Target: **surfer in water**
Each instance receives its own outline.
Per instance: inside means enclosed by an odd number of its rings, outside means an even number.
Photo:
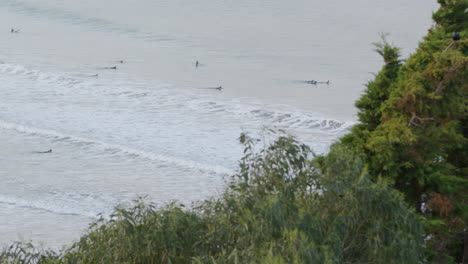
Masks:
[[[36,153],[42,154],[51,153],[52,153],[52,149],[50,149],[46,151],[37,151]]]
[[[13,33],[19,33],[19,30],[15,30],[14,28],[11,28],[10,32]]]
[[[195,67],[198,68],[199,64],[199,63],[198,59],[195,63]]]
[[[105,67],[105,69],[110,69],[117,70],[117,66],[114,66],[110,67]]]
[[[219,90],[220,91],[224,88],[221,86],[217,86],[219,87],[214,87],[200,88],[197,89],[204,89]]]
[[[311,81],[305,81],[305,83],[316,85],[317,84],[329,84],[329,80],[325,82],[321,82],[313,80],[309,80]]]

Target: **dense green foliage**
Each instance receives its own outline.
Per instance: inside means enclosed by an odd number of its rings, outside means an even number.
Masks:
[[[374,80],[368,83],[366,92],[357,103],[361,123],[353,128],[352,133],[344,137],[340,144],[350,147],[365,161],[374,180],[383,179],[405,194],[407,200],[426,217],[426,231],[430,238],[427,243],[432,261],[442,263],[453,261],[461,261],[463,253],[463,236],[466,236],[466,225],[468,218],[468,207],[466,202],[468,198],[468,123],[467,118],[468,96],[468,39],[468,0],[440,0],[441,8],[433,15],[436,25],[429,32],[415,53],[402,66],[398,59],[398,50],[384,40],[378,47],[378,51],[384,58],[385,64]],[[453,31],[459,31],[461,40],[452,40]]]
[[[417,263],[422,260],[423,244],[422,226],[416,213],[408,208],[400,194],[382,184],[370,181],[361,161],[344,149],[336,148],[329,155],[314,166],[313,156],[308,147],[288,137],[280,137],[274,144],[259,152],[253,152],[254,141],[243,135],[242,140],[246,146],[246,156],[241,160],[239,173],[235,175],[222,196],[202,203],[192,208],[185,208],[181,205],[171,204],[161,209],[140,203],[131,209],[118,208],[110,221],[100,220],[93,224],[87,233],[73,246],[59,254],[48,251],[34,253],[33,248],[20,244],[15,244],[0,256],[0,263],[98,263],[102,264],[129,263],[294,263]]]

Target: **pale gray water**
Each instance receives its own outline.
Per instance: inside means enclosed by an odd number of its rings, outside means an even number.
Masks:
[[[431,24],[430,15],[437,7],[434,1],[385,1],[381,0],[333,1],[298,0],[288,1],[264,1],[166,0],[162,1],[96,0],[65,1],[53,0],[0,0],[0,62],[0,113],[0,244],[4,245],[18,239],[33,239],[49,246],[58,246],[76,239],[81,231],[98,213],[109,214],[114,205],[147,195],[149,200],[159,204],[174,200],[189,202],[215,195],[223,190],[223,177],[234,171],[243,150],[236,140],[243,130],[259,136],[264,128],[281,128],[299,137],[319,153],[326,152],[329,145],[355,122],[354,102],[362,91],[364,85],[381,66],[380,58],[373,52],[371,43],[378,40],[378,32],[389,32],[391,41],[402,47],[405,57],[414,49]],[[330,80],[330,85],[308,85],[299,81],[312,79],[323,81]],[[9,33],[11,27],[21,30],[19,34]],[[223,91],[202,88],[223,86]],[[46,154],[35,153],[50,149],[54,152]],[[117,65],[118,70],[103,69]],[[195,60],[200,61],[200,67],[195,68]]]

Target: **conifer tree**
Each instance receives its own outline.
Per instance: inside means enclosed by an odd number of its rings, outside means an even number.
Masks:
[[[384,57],[385,65],[374,81],[369,82],[365,93],[356,105],[359,109],[360,124],[353,128],[352,133],[342,138],[341,143],[349,146],[365,159],[372,176],[384,179],[390,184],[405,194],[406,198],[426,219],[427,246],[430,252],[429,258],[436,263],[461,262],[464,254],[466,259],[468,252],[463,252],[463,238],[466,234],[468,211],[468,138],[468,83],[468,0],[439,0],[441,7],[433,16],[435,23],[417,50],[403,65],[390,68],[387,58],[397,56],[399,51],[384,40],[377,51]]]

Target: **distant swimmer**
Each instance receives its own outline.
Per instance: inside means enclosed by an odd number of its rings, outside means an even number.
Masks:
[[[52,153],[52,149],[50,149],[46,151],[37,151],[36,153],[44,154],[48,153]]]
[[[207,89],[216,90],[220,90],[220,91],[224,88],[221,86],[217,86],[219,87],[215,87],[201,88],[197,88],[200,89]]]
[[[90,76],[92,77],[98,77],[98,74],[94,74],[92,75]]]
[[[19,30],[15,30],[14,28],[11,28],[10,32],[13,33],[19,33]]]
[[[122,60],[120,60],[116,62],[123,64],[125,62]]]
[[[105,67],[106,69],[110,69],[117,70],[117,66],[114,66],[110,67]]]
[[[199,64],[199,63],[198,59],[195,64],[195,67],[198,68]]]
[[[316,85],[317,84],[329,84],[329,80],[325,82],[323,82],[312,80],[307,80],[309,81],[305,81],[305,83]]]

